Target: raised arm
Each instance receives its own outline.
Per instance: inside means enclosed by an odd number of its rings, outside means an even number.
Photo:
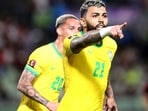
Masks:
[[[123,34],[122,30],[124,26],[125,27],[127,23],[124,23],[120,25],[111,26],[95,30],[94,30],[87,32],[83,35],[81,36],[83,37],[79,37],[72,40],[71,45],[71,49],[74,53],[78,53],[84,48],[95,43],[101,42],[99,41],[104,37],[108,35],[109,36],[120,38],[120,39],[123,38]]]

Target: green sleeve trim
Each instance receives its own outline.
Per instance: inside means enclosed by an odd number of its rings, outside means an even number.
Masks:
[[[34,70],[31,66],[27,65],[26,64],[25,69],[28,70],[30,72],[36,77],[39,75],[38,72]]]

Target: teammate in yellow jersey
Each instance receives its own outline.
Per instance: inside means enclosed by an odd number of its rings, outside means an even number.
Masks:
[[[117,49],[117,45],[115,40],[113,39],[116,38],[123,38],[122,28],[127,24],[125,23],[118,25],[106,27],[108,23],[108,20],[106,8],[104,3],[100,0],[86,0],[82,5],[80,9],[81,11],[81,17],[80,21],[83,28],[84,35],[74,35],[64,39],[63,61],[65,74],[65,93],[62,99],[58,108],[58,111],[102,111],[103,109],[104,96],[106,93],[107,99],[107,103],[106,101],[107,107],[107,111],[110,111],[114,109],[116,111],[118,110],[113,94],[112,88],[108,79],[109,79],[109,73],[112,61],[114,56]]]
[[[74,33],[77,33],[80,28],[80,23],[78,18],[71,14],[65,14],[57,18],[56,22],[56,26],[57,38],[54,42],[48,44],[40,47],[33,51],[31,55],[30,55],[27,63],[23,71],[19,81],[18,84],[17,89],[23,93],[23,95],[19,106],[18,107],[17,111],[56,111],[57,108],[59,103],[58,102],[59,95],[60,91],[63,86],[64,82],[64,78],[63,65],[62,59],[63,43],[64,38]]]

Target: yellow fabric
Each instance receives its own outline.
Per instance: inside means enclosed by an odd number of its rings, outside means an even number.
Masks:
[[[53,42],[50,44],[46,45],[39,48],[34,51],[30,56],[26,66],[25,69],[30,71],[30,72],[36,76],[36,78],[34,82],[33,80],[33,85],[35,88],[39,93],[50,101],[56,102],[58,101],[59,93],[63,85],[64,81],[63,67],[62,60],[62,56],[55,47]],[[17,111],[49,111],[48,109],[39,103],[23,95],[21,102]],[[30,64],[31,61],[34,61],[35,64],[34,67],[31,67]]]
[[[112,60],[114,56],[117,46],[116,41],[111,38],[107,36],[102,41],[101,45],[97,44],[91,45],[84,49],[78,54],[72,54],[72,52],[70,49],[70,44],[72,39],[74,39],[73,37],[64,39],[64,56],[63,54],[64,63],[63,61],[65,72],[65,88],[66,92],[58,108],[58,111],[102,111],[103,107],[103,102],[105,90],[107,85],[107,81]]]

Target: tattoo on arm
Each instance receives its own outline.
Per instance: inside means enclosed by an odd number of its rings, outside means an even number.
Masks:
[[[83,35],[82,36],[82,37],[77,38],[72,41],[71,44],[71,49],[74,53],[78,53],[84,48],[88,46],[98,42],[101,41],[101,37],[99,31],[100,30],[95,30],[87,32]]]
[[[28,85],[28,87],[26,84],[25,89],[26,89],[25,94],[32,98],[33,99],[37,101],[46,106],[46,105],[48,102],[48,100],[47,100],[38,93],[33,87]]]
[[[32,83],[35,77],[35,76],[32,75],[29,71],[25,70],[24,70],[18,84],[18,91],[19,89],[22,93],[36,101],[46,106],[46,105],[48,102],[48,100],[44,98],[44,97],[40,95],[38,91],[33,87]]]

